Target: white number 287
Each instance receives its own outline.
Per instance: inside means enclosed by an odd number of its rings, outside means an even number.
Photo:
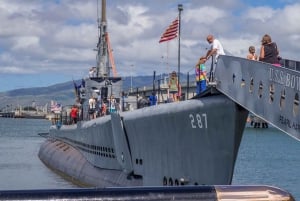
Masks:
[[[189,114],[189,116],[191,123],[192,128],[207,128],[207,114],[205,113],[201,113],[203,114],[196,113],[198,114]]]

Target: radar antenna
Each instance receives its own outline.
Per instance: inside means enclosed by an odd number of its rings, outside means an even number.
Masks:
[[[109,77],[110,75],[110,71],[112,68],[113,76],[116,77],[117,75],[115,65],[109,38],[109,35],[107,31],[106,10],[106,0],[102,0],[101,18],[101,22],[99,18],[98,5],[98,0],[97,3],[97,8],[98,36],[98,42],[96,50],[97,52],[97,56],[96,61],[97,59],[96,73],[97,77]]]

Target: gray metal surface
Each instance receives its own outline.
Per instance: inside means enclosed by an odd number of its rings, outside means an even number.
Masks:
[[[112,186],[116,187],[123,186],[141,186],[143,182],[139,179],[128,179],[128,174],[120,170],[100,168],[95,167],[92,163],[88,162],[86,158],[80,151],[69,144],[64,142],[60,140],[48,139],[42,144],[40,149],[38,155],[42,162],[48,167],[63,176],[67,179],[76,184],[80,186],[92,186],[103,187]]]
[[[138,110],[122,114],[124,125],[128,138],[132,156],[134,171],[135,173],[143,176],[144,185],[162,185],[166,177],[169,186],[176,183],[195,184],[230,184],[231,182],[236,156],[248,112],[238,107],[231,101],[222,95],[216,95],[198,99],[160,105],[156,107],[148,107]]]
[[[286,68],[273,66],[273,65],[231,56],[221,56],[218,60],[215,74],[217,83],[217,89],[237,103],[259,117],[267,121],[273,125],[296,139],[300,140],[300,120],[299,103],[300,81],[300,72]]]
[[[159,105],[121,113],[98,118],[92,120],[80,122],[76,125],[64,125],[59,128],[53,127],[49,130],[51,138],[66,142],[79,151],[92,165],[101,169],[118,170],[126,174],[128,179],[141,178],[144,186],[182,185],[217,184],[231,184],[235,161],[248,113],[222,94],[212,94],[196,99]],[[46,152],[42,160],[54,166],[59,166],[63,164],[47,161],[49,157]],[[126,181],[118,180],[119,184],[126,186]],[[59,161],[64,164],[64,159]],[[55,157],[64,157],[58,155]]]
[[[116,157],[119,163],[122,167],[123,171],[127,173],[128,174],[132,172],[133,170],[132,159],[126,135],[124,131],[123,124],[123,123],[120,116],[116,113],[112,113],[111,115],[112,131],[113,131],[112,135],[114,139],[115,148],[116,152]]]
[[[115,147],[112,133],[111,120],[109,115],[104,117],[95,119],[88,121],[84,121],[80,122],[76,125],[64,125],[58,129],[55,126],[50,129],[49,134],[52,138],[59,139],[64,141],[71,145],[82,152],[82,153],[89,162],[95,166],[103,168],[111,169],[120,170],[122,169],[116,158],[115,151]]]

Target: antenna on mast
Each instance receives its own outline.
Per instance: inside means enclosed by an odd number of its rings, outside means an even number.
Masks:
[[[98,38],[99,38],[96,50],[97,52],[97,56],[96,61],[97,59],[96,76],[99,77],[109,77],[111,69],[112,69],[113,76],[116,77],[117,76],[117,72],[115,66],[112,50],[110,42],[109,36],[106,30],[107,25],[106,16],[106,0],[102,0],[101,18],[101,22],[99,18],[98,5],[98,0],[97,3],[97,14],[98,20],[97,18],[98,26]]]
[[[98,32],[98,40],[100,36],[100,24],[99,11],[99,0],[97,0],[97,22],[98,28],[97,26],[98,30],[97,34]]]
[[[97,8],[97,12],[98,20],[97,18],[98,24],[98,38],[99,38],[97,46],[97,62],[96,71],[97,77],[106,77],[110,75],[110,70],[108,66],[108,54],[107,50],[106,31],[106,24],[107,26],[106,19],[106,0],[102,0],[101,19],[101,23],[99,18],[98,5]]]

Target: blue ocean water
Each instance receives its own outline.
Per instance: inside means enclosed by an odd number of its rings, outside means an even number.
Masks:
[[[249,185],[253,185],[257,184],[275,186],[283,189],[289,192],[294,196],[296,200],[300,200],[300,142],[280,131],[274,128],[262,129],[246,128],[241,144],[235,168],[233,180],[233,184]]]
[[[269,185],[281,188],[293,194],[296,200],[300,200],[300,142],[273,128],[265,129],[259,129],[247,128],[244,133],[235,168],[233,180],[233,184],[240,185]],[[37,134],[47,132],[51,122],[44,120],[20,119],[12,119],[0,118],[0,190],[43,189],[62,189],[79,188],[65,180],[47,168],[39,159],[37,155],[40,145],[45,139]]]
[[[74,188],[76,186],[65,180],[50,170],[39,160],[38,155],[39,148],[41,144],[45,139],[45,138],[39,136],[38,133],[45,133],[49,128],[50,122],[46,120],[16,119],[0,118],[0,190],[19,190],[42,189],[55,189]]]

